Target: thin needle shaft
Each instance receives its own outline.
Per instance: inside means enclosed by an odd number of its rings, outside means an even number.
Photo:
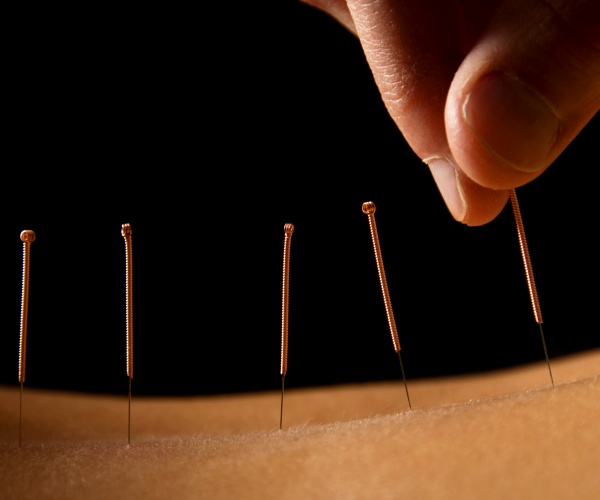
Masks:
[[[280,371],[282,378],[281,405],[280,406],[280,430],[282,429],[283,413],[284,387],[284,382],[287,371],[288,343],[288,328],[289,306],[289,284],[290,264],[291,240],[294,229],[294,225],[290,223],[284,224],[284,243],[283,266],[282,306],[282,319],[281,342],[281,350]]]
[[[20,389],[19,410],[19,446],[21,449],[22,445],[22,410],[23,388],[23,382],[21,382],[20,385]]]
[[[554,382],[545,340],[542,324],[543,322],[541,310],[530,257],[524,227],[515,189],[510,190],[510,197],[516,224],[521,253],[525,271],[533,312],[535,320],[539,326],[545,358],[547,363],[550,379],[554,388]]]
[[[400,364],[401,372],[404,383],[405,390],[409,407],[409,409],[412,409],[411,403],[407,386],[405,374],[402,361],[400,350],[398,350],[399,364]]]
[[[362,204],[362,210],[368,217],[370,229],[379,277],[389,326],[395,351],[398,355],[405,389],[409,407],[412,410],[407,384],[402,362],[400,351],[400,344],[395,321],[384,268],[382,255],[375,218],[375,214],[376,208],[374,203],[370,201]]]
[[[129,377],[128,401],[128,443],[130,446],[131,438],[131,398],[132,392],[131,388],[132,384],[132,377]]]
[[[26,365],[27,325],[28,327],[29,294],[30,272],[30,245],[35,239],[35,233],[31,230],[25,230],[20,233],[20,238],[23,243],[23,258],[22,281],[21,309],[20,324],[19,361],[19,373],[20,391],[19,414],[19,447],[22,447],[22,409],[23,385],[25,381]]]
[[[285,374],[282,374],[281,393],[280,415],[280,430],[282,430],[283,409],[284,395],[285,378]]]
[[[129,379],[128,404],[128,444],[131,445],[131,407],[133,368],[133,298],[132,249],[131,238],[132,232],[130,224],[122,224],[121,232],[125,242],[126,278],[126,372]]]

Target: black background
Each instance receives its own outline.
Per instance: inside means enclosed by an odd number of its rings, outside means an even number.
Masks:
[[[293,222],[288,388],[398,378],[399,368],[388,330],[363,201],[374,200],[382,250],[408,379],[489,370],[543,359],[542,345],[531,309],[510,206],[494,222],[479,228],[468,228],[452,220],[427,169],[412,152],[385,111],[356,38],[324,14],[294,1],[272,0],[259,5],[159,10],[34,10],[15,12],[6,19],[11,27],[4,79],[7,85],[0,226],[0,383],[17,385],[22,252],[21,230],[34,229],[26,386],[108,393],[126,393],[123,222],[132,224],[134,271],[134,394],[200,394],[279,389],[283,224]],[[597,151],[600,123],[597,115],[544,176],[518,190],[542,307],[547,345],[552,358],[599,346],[600,337],[594,313],[597,308]]]

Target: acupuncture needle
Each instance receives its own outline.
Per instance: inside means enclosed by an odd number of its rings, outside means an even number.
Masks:
[[[368,216],[368,218],[379,277],[389,326],[395,351],[398,355],[400,366],[409,407],[412,410],[407,384],[400,351],[400,344],[394,316],[387,284],[382,255],[375,218],[376,205],[371,201],[362,204],[362,212]]]
[[[287,222],[284,226],[284,241],[283,264],[282,308],[281,350],[280,371],[282,378],[281,394],[280,417],[280,430],[282,429],[284,390],[284,386],[285,376],[287,372],[288,342],[288,328],[289,306],[289,285],[290,263],[291,242],[292,234],[294,230],[294,225]]]
[[[510,198],[515,219],[522,258],[523,262],[534,316],[535,320],[539,326],[543,348],[551,382],[554,388],[554,382],[545,340],[542,323],[543,323],[542,315],[536,286],[526,237],[520,209],[515,189],[510,189]]]
[[[131,445],[131,409],[132,389],[133,367],[133,305],[132,296],[133,292],[132,269],[132,246],[131,239],[132,231],[130,223],[122,224],[121,233],[124,238],[125,244],[126,284],[126,372],[129,379],[128,402],[128,444]]]
[[[20,233],[20,238],[23,243],[23,258],[22,281],[21,309],[20,324],[19,361],[19,375],[18,379],[20,384],[19,421],[19,447],[22,447],[22,410],[23,386],[25,381],[26,363],[26,348],[28,320],[29,300],[30,266],[30,248],[31,244],[36,238],[34,231],[30,230],[25,230]]]

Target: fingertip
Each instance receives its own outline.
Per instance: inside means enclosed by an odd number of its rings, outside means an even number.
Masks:
[[[509,190],[494,190],[483,187],[475,183],[454,166],[452,162],[443,157],[432,157],[423,161],[428,165],[441,195],[450,213],[455,220],[469,226],[480,226],[488,223],[495,219],[503,209],[509,199]]]
[[[469,226],[481,226],[493,221],[503,210],[507,203],[510,195],[510,190],[494,190],[483,187],[475,183],[463,174],[459,174],[462,188],[468,207],[467,213],[463,221],[463,223]]]
[[[467,208],[458,173],[454,166],[448,161],[441,157],[433,157],[423,161],[428,165],[435,182],[445,202],[448,209],[456,221],[462,222],[466,216]]]

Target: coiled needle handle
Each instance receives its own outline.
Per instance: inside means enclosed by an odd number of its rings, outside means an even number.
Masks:
[[[543,320],[535,281],[523,223],[520,209],[515,189],[510,190],[510,198],[515,219],[522,258],[524,266],[534,317],[539,326],[543,348],[552,385],[554,388],[554,382],[548,354],[542,325]]]
[[[410,410],[412,408],[400,352],[400,344],[395,321],[384,268],[382,255],[375,218],[376,206],[371,200],[362,204],[362,212],[368,216],[368,218],[379,278],[383,295],[386,313],[391,334],[394,348],[398,355],[402,375],[408,403]]]
[[[294,225],[290,223],[284,224],[284,242],[283,265],[282,303],[282,318],[281,341],[281,349],[280,372],[282,379],[281,401],[280,410],[280,431],[282,428],[284,389],[284,382],[287,371],[288,343],[288,328],[289,306],[289,284],[290,264],[291,240],[294,229]]]
[[[125,244],[126,283],[126,373],[129,379],[128,403],[128,444],[131,444],[131,407],[132,389],[133,367],[133,288],[132,255],[132,230],[130,224],[122,224],[121,233],[124,238]]]
[[[25,381],[26,367],[27,328],[28,324],[29,298],[30,270],[30,251],[31,244],[36,238],[34,231],[30,230],[25,230],[20,233],[20,238],[23,243],[22,289],[21,302],[19,354],[18,379],[20,383],[19,420],[19,447],[22,447],[22,408],[23,386]]]

